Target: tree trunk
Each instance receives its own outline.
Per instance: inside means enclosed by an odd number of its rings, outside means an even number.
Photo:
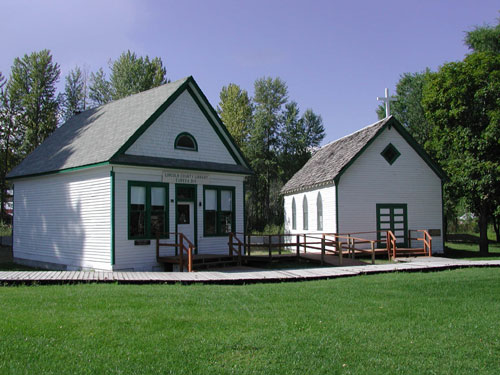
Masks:
[[[496,236],[496,242],[499,243],[500,243],[500,217],[493,216],[493,225]]]
[[[484,255],[489,253],[488,252],[488,241],[487,234],[488,220],[488,216],[485,208],[481,208],[478,220],[479,222],[480,239],[479,242],[479,252]]]

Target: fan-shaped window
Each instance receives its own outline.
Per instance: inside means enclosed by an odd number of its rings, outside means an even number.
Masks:
[[[323,207],[321,194],[322,193],[318,192],[317,201],[317,229],[318,231],[322,231],[323,229]]]
[[[198,149],[197,143],[195,139],[191,134],[187,133],[183,132],[185,133],[180,133],[176,138],[174,144],[175,149],[197,151]]]
[[[292,200],[292,229],[295,230],[296,228],[296,205],[294,197]]]
[[[303,203],[303,230],[308,230],[308,205],[307,198],[304,194]]]

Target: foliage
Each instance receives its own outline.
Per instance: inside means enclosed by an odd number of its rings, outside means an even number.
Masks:
[[[463,62],[448,63],[442,66],[437,73],[432,73],[424,89],[422,103],[427,117],[433,125],[433,140],[427,144],[439,160],[450,177],[449,188],[455,192],[456,196],[464,196],[472,212],[478,216],[481,241],[480,248],[482,253],[487,253],[488,247],[486,234],[488,218],[496,208],[500,192],[500,54],[477,52],[466,57]]]
[[[87,103],[87,89],[86,74],[78,66],[73,70],[71,70],[65,78],[65,91],[64,91],[62,104],[64,121],[68,120],[76,114],[85,110]]]
[[[43,50],[39,52],[34,52],[29,55],[25,54],[22,59],[16,58],[11,69],[11,73],[9,89],[9,95],[11,99],[19,104],[21,115],[18,120],[25,133],[22,148],[25,153],[29,153],[42,143],[45,138],[50,135],[57,125],[57,117],[59,104],[56,98],[56,84],[59,78],[60,70],[58,64],[52,61],[52,56],[49,50]]]
[[[89,93],[89,97],[92,102],[94,106],[99,106],[107,103],[112,100],[112,90],[111,83],[106,79],[106,75],[101,67],[96,73],[91,72],[90,80]]]
[[[473,52],[491,52],[499,54],[500,52],[500,17],[496,26],[476,26],[472,31],[466,32],[465,43]]]
[[[253,109],[251,101],[247,91],[242,89],[237,85],[231,82],[228,86],[224,86],[220,93],[220,101],[217,110],[217,112],[237,144],[240,149],[244,149],[248,140],[253,118]]]
[[[499,364],[498,307],[500,300],[500,274],[496,268],[481,268],[438,272],[385,274],[319,281],[236,286],[222,285],[135,285],[93,284],[46,286],[3,287],[0,294],[2,317],[0,324],[0,372],[4,374],[28,373],[97,374],[101,373],[142,374],[174,373],[179,374],[348,374],[456,374],[497,373]]]

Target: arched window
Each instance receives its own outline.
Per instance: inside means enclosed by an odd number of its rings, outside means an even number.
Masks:
[[[308,230],[308,205],[307,198],[304,194],[303,203],[303,230]]]
[[[178,135],[175,140],[174,144],[174,148],[177,149],[193,151],[197,151],[198,149],[197,143],[195,139],[191,134],[184,132]]]
[[[322,193],[318,192],[317,199],[317,229],[318,231],[322,231],[323,229],[323,207],[321,194]]]
[[[292,201],[292,229],[295,230],[296,228],[296,207],[295,198],[293,198]]]

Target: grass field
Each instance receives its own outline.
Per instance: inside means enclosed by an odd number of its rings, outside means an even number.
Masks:
[[[492,268],[448,271],[433,273],[408,273],[367,276],[311,282],[238,286],[124,285],[95,284],[54,286],[0,287],[0,374],[169,374],[398,374],[495,374],[500,367],[500,269]]]

